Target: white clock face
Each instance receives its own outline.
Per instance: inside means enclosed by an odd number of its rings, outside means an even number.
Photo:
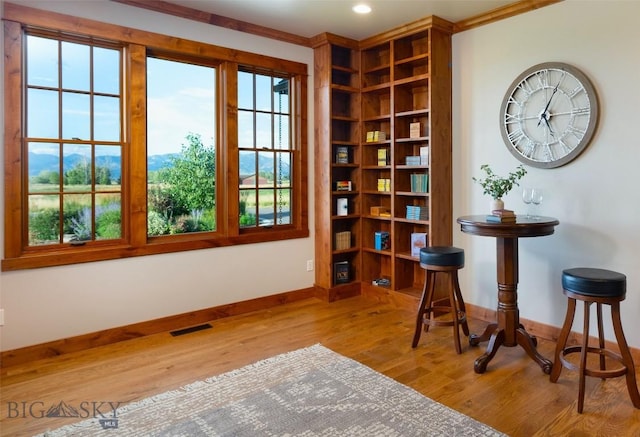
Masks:
[[[546,168],[558,167],[571,161],[581,153],[592,138],[597,122],[598,106],[594,88],[584,74],[569,65],[560,63],[547,63],[537,65],[527,70],[516,79],[508,90],[501,107],[502,136],[510,151],[521,161],[532,166]]]

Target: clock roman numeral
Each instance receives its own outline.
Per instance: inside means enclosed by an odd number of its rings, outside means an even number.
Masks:
[[[506,113],[505,116],[505,124],[512,124],[519,123],[523,120],[520,113],[514,114]]]
[[[563,152],[562,154],[563,156],[569,153],[573,150],[573,147],[568,144],[561,138],[560,140],[559,138],[559,144],[561,145]]]
[[[543,149],[544,159],[548,162],[552,161],[556,159],[555,155],[549,144],[545,144]]]
[[[571,111],[571,115],[586,115],[590,114],[590,107],[588,106],[586,107],[574,108],[573,107]]]
[[[524,132],[520,129],[519,128],[515,130],[510,132],[509,132],[508,136],[509,140],[513,145],[517,145],[523,138],[525,138]]]
[[[580,141],[583,138],[586,131],[582,129],[580,129],[572,125],[569,125],[566,130],[566,134],[571,134]]]
[[[537,145],[536,143],[530,140],[528,140],[526,145],[522,150],[522,155],[530,159],[533,157],[535,149]]]
[[[584,87],[583,87],[580,85],[578,86],[569,92],[567,94],[570,99],[572,99],[576,96],[581,92],[585,91]]]
[[[537,79],[537,81],[540,86],[539,87],[545,88],[549,86],[549,70],[548,71],[547,69],[536,72],[535,76]]]
[[[520,82],[516,88],[520,89],[521,90],[528,96],[530,96],[536,89],[529,83],[527,79],[524,79],[524,80]]]

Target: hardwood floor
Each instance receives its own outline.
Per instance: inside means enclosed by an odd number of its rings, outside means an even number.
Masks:
[[[501,348],[482,376],[474,373],[473,362],[484,350],[486,343],[472,349],[465,340],[461,356],[455,353],[450,327],[435,327],[423,335],[417,348],[411,349],[415,310],[361,296],[330,303],[313,298],[211,322],[214,328],[174,337],[167,332],[1,370],[1,436],[31,435],[70,423],[73,419],[37,417],[52,405],[62,401],[72,405],[104,401],[126,403],[179,387],[281,353],[319,343],[341,354],[352,358],[444,404],[513,436],[640,436],[640,410],[633,409],[623,377],[604,381],[588,377],[585,401],[585,412],[581,415],[576,412],[578,381],[574,372],[564,369],[557,384],[550,383],[549,379],[521,348]],[[539,349],[544,356],[552,359],[555,343],[539,339]],[[471,319],[471,332],[481,332],[487,323]]]

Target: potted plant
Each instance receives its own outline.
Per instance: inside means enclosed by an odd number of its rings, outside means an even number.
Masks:
[[[519,186],[518,181],[527,173],[526,169],[521,165],[518,166],[515,171],[510,173],[507,177],[502,177],[494,173],[488,164],[483,164],[480,168],[485,172],[486,176],[485,178],[480,178],[472,177],[473,181],[478,183],[483,189],[483,194],[491,196],[493,200],[491,210],[504,209],[504,202],[502,201],[502,197],[511,191],[515,184]]]

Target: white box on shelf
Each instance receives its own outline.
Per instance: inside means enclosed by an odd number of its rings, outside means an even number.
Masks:
[[[348,214],[348,199],[346,198],[338,198],[337,201],[337,215],[342,216],[347,216]]]

